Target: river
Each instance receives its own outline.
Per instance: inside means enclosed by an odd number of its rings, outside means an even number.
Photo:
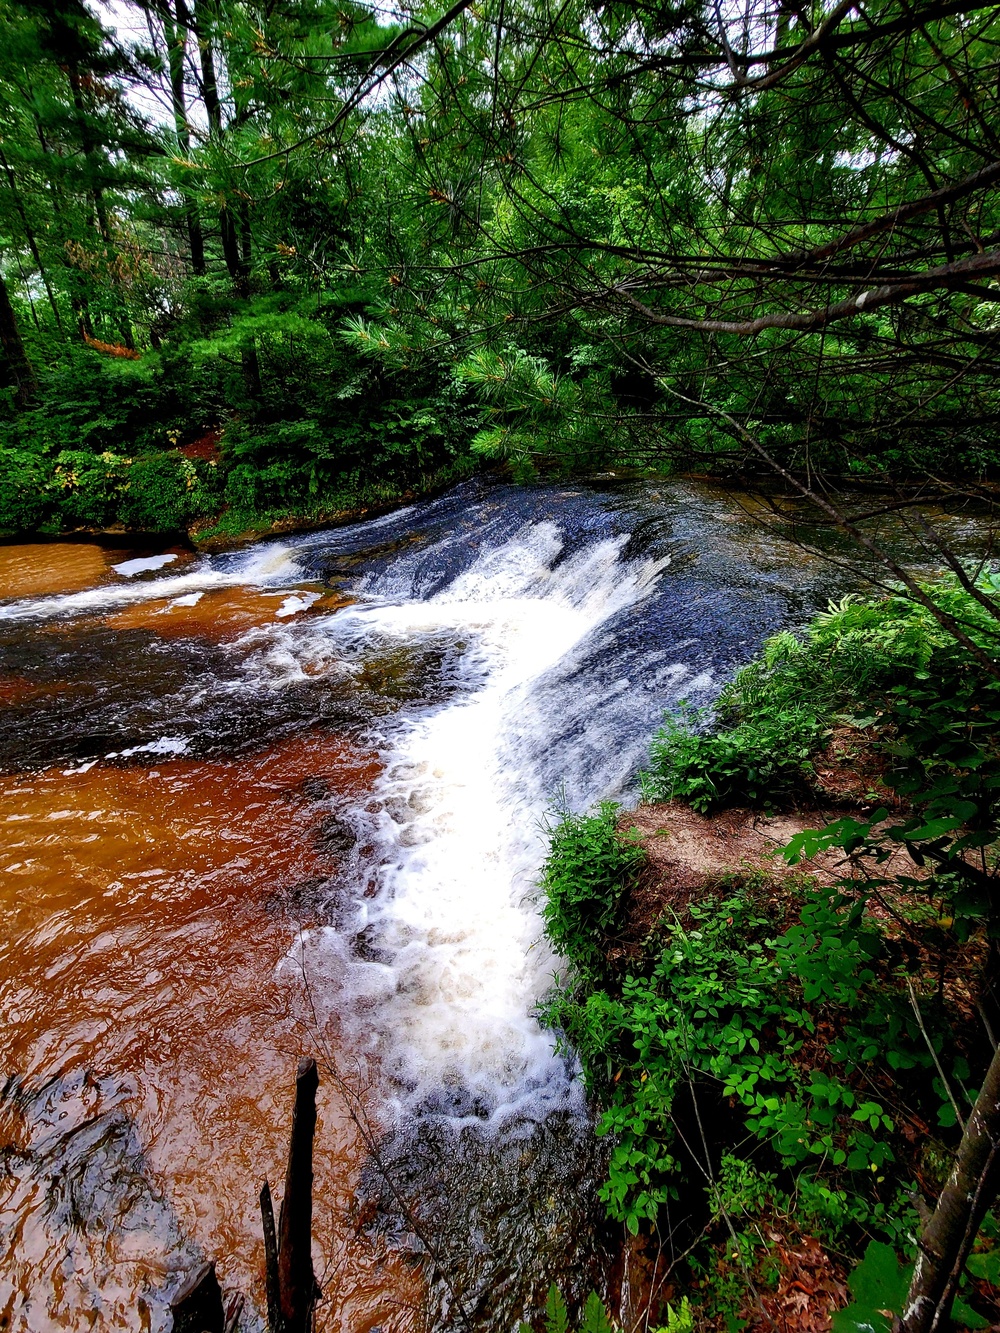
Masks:
[[[533,886],[553,810],[634,797],[636,776],[661,713],[682,699],[704,704],[771,631],[803,621],[845,578],[754,524],[732,499],[688,483],[516,488],[476,482],[371,522],[269,541],[211,557],[122,539],[0,546],[0,913],[0,1153],[0,1328],[15,1330],[165,1329],[170,1295],[204,1257],[215,1259],[224,1288],[249,1297],[241,1328],[262,1329],[262,1253],[257,1197],[264,1176],[280,1190],[296,1057],[316,1054],[321,1076],[316,1171],[316,1268],[325,1292],[319,1328],[345,1333],[462,1327],[509,1330],[556,1279],[571,1293],[607,1286],[609,1258],[594,1192],[602,1168],[578,1080],[532,1016],[557,964],[542,940]]]

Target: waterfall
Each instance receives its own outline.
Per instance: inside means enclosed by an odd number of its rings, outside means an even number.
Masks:
[[[547,786],[541,758],[556,744],[560,712],[539,706],[540,691],[576,695],[584,727],[586,699],[575,678],[588,644],[610,618],[638,607],[669,563],[669,555],[624,560],[625,535],[594,539],[566,555],[566,538],[556,523],[542,519],[481,553],[448,583],[423,599],[413,596],[429,554],[399,561],[356,585],[361,604],[322,621],[255,634],[256,651],[273,664],[295,658],[303,668],[335,654],[336,643],[462,641],[456,691],[449,700],[429,710],[402,715],[379,736],[385,767],[366,809],[346,812],[370,857],[355,864],[355,879],[369,890],[336,925],[312,932],[304,945],[306,966],[323,980],[318,990],[358,1047],[379,1057],[382,1069],[393,1076],[398,1112],[435,1109],[478,1119],[530,1113],[540,1118],[555,1106],[575,1102],[579,1092],[531,1013],[557,965],[542,939],[533,886],[545,846],[543,825],[562,788]],[[616,793],[633,772],[636,753],[619,754],[620,788],[609,792],[601,772],[590,772],[591,743],[566,750],[563,781],[579,805]],[[711,677],[676,664],[673,691],[707,691]],[[612,748],[618,737],[605,734],[599,743]],[[359,938],[368,957],[358,957]]]

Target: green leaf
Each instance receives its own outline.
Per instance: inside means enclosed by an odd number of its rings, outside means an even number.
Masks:
[[[566,1304],[557,1286],[553,1283],[550,1287],[546,1303],[546,1333],[568,1333],[569,1322]]]
[[[579,1333],[614,1333],[614,1326],[611,1322],[600,1299],[595,1292],[591,1292],[587,1299],[584,1309],[583,1321]]]
[[[963,820],[953,817],[944,817],[930,820],[915,830],[904,831],[900,833],[901,838],[910,841],[928,840],[935,839],[960,827]]]
[[[834,1312],[832,1316],[831,1333],[889,1333],[892,1321],[877,1311],[865,1310],[853,1303],[839,1311]]]
[[[961,1327],[976,1330],[990,1327],[990,1322],[975,1311],[962,1300],[956,1297],[952,1309],[952,1317],[953,1323]]]
[[[861,1262],[848,1277],[848,1285],[856,1301],[833,1315],[832,1333],[889,1333],[892,1323],[892,1316],[902,1311],[908,1292],[913,1267],[900,1265],[893,1247],[873,1240],[868,1246]]]
[[[969,1256],[966,1266],[967,1270],[973,1277],[988,1282],[991,1286],[1000,1287],[1000,1248],[984,1253],[975,1253]]]

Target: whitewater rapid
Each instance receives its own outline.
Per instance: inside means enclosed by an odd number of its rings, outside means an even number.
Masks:
[[[276,599],[274,616],[227,646],[228,676],[189,682],[177,715],[190,712],[187,737],[172,715],[159,732],[101,752],[102,761],[189,753],[212,734],[201,712],[210,705],[245,711],[362,671],[371,653],[437,651],[449,660],[447,698],[371,720],[364,739],[379,751],[383,771],[365,801],[333,812],[356,840],[328,894],[330,924],[305,931],[282,969],[289,980],[307,976],[312,1004],[361,1057],[378,1061],[388,1121],[429,1113],[498,1124],[513,1115],[541,1120],[555,1107],[580,1106],[580,1088],[533,1014],[559,965],[542,937],[536,887],[549,822],[563,809],[577,811],[632,791],[652,730],[666,707],[710,701],[727,664],[701,652],[699,639],[671,633],[660,602],[675,556],[691,557],[675,540],[637,540],[635,514],[614,515],[579,492],[539,493],[530,502],[459,507],[453,497],[352,528],[259,544],[245,551],[193,560],[182,570],[158,556],[117,565],[118,581],[76,593],[0,604],[0,621],[56,621],[104,614],[147,600],[168,599],[168,608],[195,605],[206,591],[251,586]],[[375,556],[338,581],[356,603],[330,614],[308,613],[325,570],[384,536]],[[635,644],[635,629],[646,615],[657,629]],[[95,760],[86,754],[66,775],[88,772]]]
[[[271,631],[276,646],[309,664],[333,637],[406,642],[445,635],[464,639],[456,696],[428,713],[403,717],[382,737],[384,768],[369,809],[353,812],[360,841],[375,850],[357,880],[376,887],[371,897],[358,899],[353,921],[310,933],[294,965],[322,978],[319,988],[351,1037],[391,1075],[396,1113],[433,1110],[478,1119],[545,1113],[576,1100],[579,1092],[532,1013],[558,965],[542,939],[534,885],[545,847],[545,822],[564,793],[548,788],[532,760],[532,750],[546,743],[543,717],[528,746],[517,735],[538,681],[570,683],[576,650],[608,619],[643,600],[669,562],[669,555],[623,562],[624,536],[594,541],[561,561],[565,542],[557,524],[547,521],[529,525],[476,560],[441,591],[420,602],[399,596],[413,590],[413,566],[361,582],[357,593],[375,599],[301,631]],[[578,803],[615,794],[568,772]],[[351,945],[362,935],[379,960],[359,959]],[[710,688],[710,677],[681,673],[696,691]],[[622,756],[624,780],[632,756]]]

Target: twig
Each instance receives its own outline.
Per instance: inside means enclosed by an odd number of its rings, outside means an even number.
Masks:
[[[956,1119],[964,1134],[966,1130],[966,1124],[936,1051],[925,1027],[912,979],[908,978],[907,983],[911,1004],[919,1028],[956,1116]]]

